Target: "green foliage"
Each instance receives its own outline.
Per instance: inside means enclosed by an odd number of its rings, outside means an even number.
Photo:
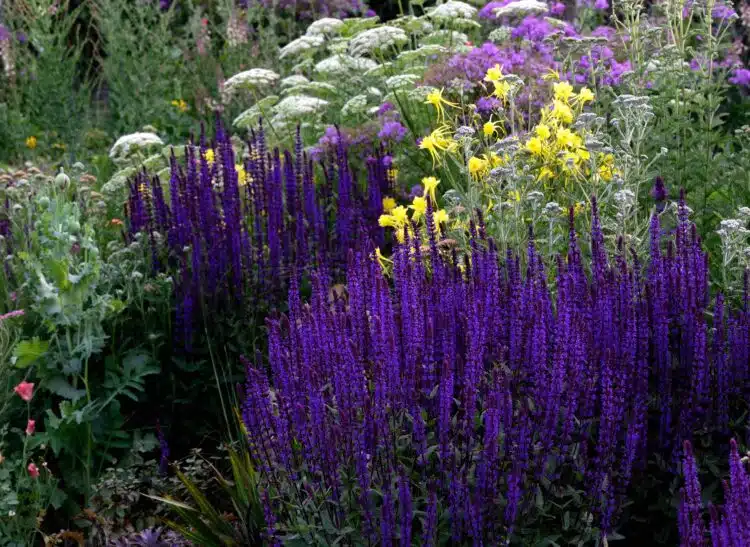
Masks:
[[[187,491],[189,502],[184,502],[171,498],[153,497],[168,505],[178,517],[178,522],[168,522],[169,526],[197,545],[214,546],[235,546],[260,544],[264,527],[264,519],[258,491],[258,477],[245,447],[239,449],[229,448],[228,453],[231,471],[227,477],[214,467],[215,480],[219,488],[219,492],[229,504],[230,518],[221,512],[200,488],[187,476],[177,469],[175,472]]]

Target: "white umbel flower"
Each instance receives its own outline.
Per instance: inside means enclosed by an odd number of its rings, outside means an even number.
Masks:
[[[437,6],[428,13],[428,17],[437,20],[446,21],[457,18],[472,19],[476,16],[478,10],[474,7],[466,3],[454,0],[449,0],[447,3]]]
[[[283,59],[292,56],[296,56],[322,46],[326,39],[321,35],[303,35],[280,49],[279,54],[279,59]]]
[[[386,87],[391,90],[397,90],[409,87],[413,87],[415,83],[419,80],[418,76],[414,74],[399,74],[388,78],[385,82]]]
[[[256,125],[260,118],[266,116],[272,111],[272,107],[278,102],[279,97],[274,95],[265,97],[239,115],[233,122],[234,127],[248,129]]]
[[[335,18],[323,18],[312,22],[306,31],[306,35],[321,35],[338,33],[345,24],[342,20]]]
[[[447,53],[449,50],[444,46],[437,44],[427,44],[419,47],[419,48],[412,50],[406,50],[402,52],[396,57],[397,61],[405,63],[409,63],[417,61],[422,61],[430,57],[437,56]]]
[[[273,108],[276,113],[276,118],[286,120],[303,118],[303,117],[319,113],[329,105],[328,101],[321,99],[304,95],[295,95],[284,98]]]
[[[306,77],[302,75],[296,74],[285,78],[280,81],[280,87],[283,89],[297,86],[305,84],[311,81]]]
[[[354,36],[350,42],[349,47],[351,54],[355,56],[359,56],[379,51],[408,42],[408,37],[405,31],[399,28],[387,25],[384,25],[361,32]]]
[[[126,157],[129,153],[131,149],[143,148],[154,145],[164,146],[163,142],[156,134],[148,132],[139,132],[122,136],[115,142],[110,151],[109,156],[113,158],[120,157]]]
[[[453,30],[441,29],[425,36],[422,40],[422,44],[441,44],[445,46],[452,44],[454,47],[458,44],[463,44],[468,41],[468,36],[464,33]]]
[[[242,89],[246,89],[250,90],[274,85],[280,78],[279,74],[271,70],[260,68],[255,68],[241,72],[231,77],[224,82],[224,93],[231,95]]]
[[[344,105],[341,112],[344,117],[346,117],[362,113],[366,110],[367,105],[368,101],[368,96],[364,94],[360,94],[353,97],[348,101]]]
[[[538,0],[517,0],[502,7],[493,10],[495,16],[498,17],[519,16],[536,15],[545,13],[549,10],[547,4]]]
[[[371,59],[360,57],[353,57],[349,55],[334,55],[317,63],[315,67],[315,71],[322,74],[334,76],[343,75],[351,75],[351,72],[364,73],[373,68],[377,67],[377,63]]]

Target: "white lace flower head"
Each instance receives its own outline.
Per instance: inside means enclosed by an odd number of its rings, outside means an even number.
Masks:
[[[315,71],[322,74],[331,75],[350,75],[353,71],[362,74],[373,68],[377,67],[377,63],[371,59],[360,57],[354,57],[349,55],[342,54],[329,57],[321,61],[315,65]]]
[[[428,15],[431,19],[446,21],[457,18],[472,19],[476,16],[478,10],[474,7],[464,2],[453,0],[449,0],[449,1],[436,7],[429,12]]]
[[[538,0],[516,0],[502,7],[493,10],[495,16],[499,18],[503,17],[516,16],[539,15],[547,12],[548,8],[547,4]]]
[[[341,20],[336,18],[323,18],[312,22],[306,31],[306,35],[318,35],[338,33],[345,23]]]
[[[271,70],[260,68],[254,68],[234,75],[224,82],[224,93],[229,96],[242,89],[246,89],[250,90],[274,85],[280,78],[279,74]]]
[[[273,108],[276,115],[276,119],[285,120],[298,119],[321,112],[329,105],[328,101],[321,99],[304,95],[293,95],[283,99]]]
[[[283,59],[287,57],[299,55],[317,48],[323,45],[325,41],[324,36],[316,34],[311,35],[304,35],[292,41],[280,49],[279,54],[279,59]]]
[[[139,148],[143,148],[154,145],[164,146],[163,142],[156,134],[149,132],[138,132],[122,136],[115,142],[110,151],[109,156],[113,158],[120,157],[126,157],[132,149]]]
[[[308,78],[302,75],[295,74],[285,78],[280,81],[280,85],[282,89],[296,86],[305,84],[309,82]]]
[[[408,41],[408,37],[405,31],[399,28],[387,25],[383,25],[359,33],[352,38],[349,45],[350,53],[355,56],[360,56],[403,44]]]

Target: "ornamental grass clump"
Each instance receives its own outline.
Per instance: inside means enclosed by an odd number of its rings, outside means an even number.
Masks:
[[[596,541],[614,532],[629,509],[625,502],[632,479],[642,474],[652,457],[674,461],[682,442],[699,434],[725,432],[746,405],[749,316],[746,304],[733,310],[717,295],[710,328],[707,261],[682,199],[675,235],[664,242],[658,216],[651,223],[651,259],[645,267],[620,247],[613,261],[607,255],[594,199],[590,260],[584,258],[573,224],[575,218],[571,210],[568,255],[556,258],[554,282],[531,238],[524,258],[510,252],[501,257],[481,220],[470,227],[470,251],[462,260],[437,245],[432,197],[425,213],[429,244],[423,247],[418,225],[403,226],[404,238],[392,255],[393,285],[384,277],[372,245],[349,250],[346,298],[329,299],[330,278],[324,270],[314,275],[311,302],[302,302],[296,277],[291,280],[288,315],[269,319],[269,367],[246,361],[247,379],[243,414],[251,455],[261,470],[270,542],[300,536],[303,540],[355,544],[407,545],[535,543],[554,534],[557,540]]]
[[[199,144],[186,146],[184,163],[171,157],[171,176],[167,188],[158,179],[141,172],[131,183],[127,209],[129,238],[141,233],[149,237],[154,271],[174,269],[177,282],[177,329],[188,348],[200,309],[214,310],[225,304],[257,306],[275,302],[274,296],[285,290],[291,272],[305,273],[317,268],[335,277],[346,262],[346,252],[355,242],[358,233],[381,242],[384,236],[376,221],[382,212],[382,194],[388,191],[392,181],[387,175],[388,157],[376,152],[367,158],[367,174],[360,177],[350,164],[343,140],[317,167],[303,151],[298,132],[295,151],[268,150],[262,125],[251,134],[242,157],[233,149],[229,134],[218,124],[215,144],[211,145],[202,136]]]

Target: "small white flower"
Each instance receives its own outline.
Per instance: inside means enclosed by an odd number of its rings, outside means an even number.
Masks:
[[[16,512],[12,510],[11,509],[8,513],[8,516],[11,517],[11,518],[16,516]]]
[[[494,9],[493,12],[496,17],[523,16],[547,13],[548,7],[545,3],[538,0],[517,0],[502,7]]]
[[[554,217],[558,216],[563,212],[563,208],[556,202],[552,201],[547,203],[544,208],[544,214],[550,217]]]
[[[465,44],[468,40],[468,35],[454,30],[442,29],[426,35],[421,42],[424,44],[441,44],[445,46],[452,45],[455,47],[458,44]]]
[[[321,61],[315,65],[315,71],[324,74],[333,76],[344,75],[348,75],[352,72],[356,72],[363,73],[378,66],[376,62],[370,59],[359,57],[354,57],[347,55],[334,55]]]
[[[419,79],[419,77],[413,74],[400,74],[390,77],[386,79],[385,84],[388,89],[395,90],[413,86]]]
[[[163,142],[156,134],[148,132],[139,132],[122,136],[114,144],[110,151],[109,156],[113,158],[118,157],[123,157],[127,156],[132,148],[144,148],[153,145],[157,145],[164,146]]]
[[[746,218],[750,218],[750,207],[743,206],[738,209],[738,213],[741,217]]]
[[[408,37],[405,31],[399,28],[387,25],[381,26],[366,30],[355,35],[350,42],[349,49],[352,55],[359,56],[379,51],[408,42]]]
[[[276,114],[275,118],[279,121],[302,118],[308,115],[315,114],[325,109],[329,105],[328,101],[313,97],[302,95],[294,95],[285,98],[273,108]]]
[[[738,219],[727,219],[720,222],[721,229],[722,229],[729,234],[737,232],[742,228],[742,221]]]
[[[300,54],[322,46],[326,39],[320,35],[304,35],[299,38],[294,40],[280,49],[279,55],[279,59],[283,59],[290,56],[296,56]]]
[[[306,32],[307,35],[312,35],[331,34],[339,32],[344,23],[342,20],[335,18],[322,18],[311,23]]]
[[[526,198],[530,201],[535,204],[540,202],[544,199],[544,195],[542,192],[538,191],[532,191],[527,194]]]
[[[263,98],[254,105],[242,113],[233,121],[233,126],[241,128],[249,128],[255,125],[260,118],[268,114],[278,101],[280,97],[273,95]]]
[[[344,117],[357,114],[362,112],[366,109],[367,105],[368,99],[367,95],[361,94],[353,97],[343,105],[341,112]]]
[[[298,74],[294,74],[285,78],[280,81],[280,86],[282,89],[296,86],[304,84],[310,81],[307,77]]]
[[[622,207],[627,208],[633,205],[635,201],[635,193],[628,189],[622,189],[615,193],[614,196],[615,201]]]
[[[233,76],[224,82],[224,93],[231,95],[241,89],[252,89],[270,86],[276,83],[280,78],[279,74],[271,70],[260,68],[256,68],[241,72]]]
[[[445,21],[458,18],[473,19],[476,15],[478,10],[474,7],[466,3],[454,0],[449,0],[447,3],[439,5],[428,13],[428,17],[438,20]]]
[[[419,47],[419,48],[412,50],[406,50],[400,53],[396,58],[398,61],[408,63],[424,59],[435,56],[441,55],[448,52],[447,48],[439,44],[427,44]]]

